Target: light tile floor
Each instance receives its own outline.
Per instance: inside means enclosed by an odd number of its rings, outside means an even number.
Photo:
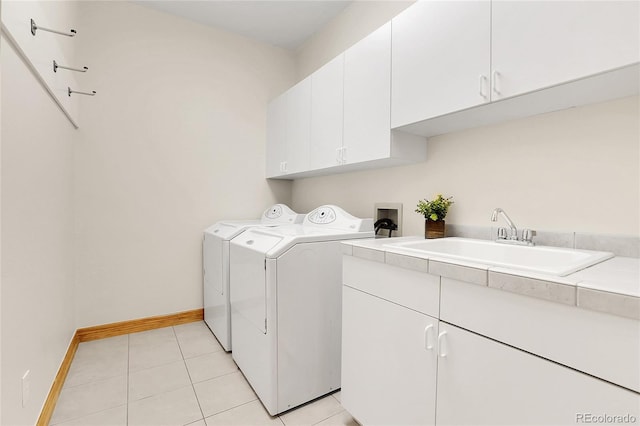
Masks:
[[[203,322],[187,324],[82,343],[79,346],[49,425],[64,426],[114,426],[159,425],[192,426],[236,425],[252,426],[265,425],[341,425],[358,426],[341,405],[339,391],[276,417],[270,417],[232,359],[231,354],[226,353]]]

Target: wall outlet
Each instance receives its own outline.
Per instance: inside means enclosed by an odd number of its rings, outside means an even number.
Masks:
[[[30,393],[30,370],[27,370],[22,377],[22,408],[26,407],[27,404],[29,399]]]

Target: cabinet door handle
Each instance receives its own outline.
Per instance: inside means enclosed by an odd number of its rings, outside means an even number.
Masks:
[[[434,348],[433,339],[433,324],[428,324],[430,325],[427,325],[424,331],[425,347],[426,350],[431,350]]]
[[[283,162],[282,163],[282,172],[287,172],[287,162],[285,161]]]
[[[446,338],[447,333],[448,332],[444,331],[439,334],[438,339],[438,355],[442,358],[446,357],[448,353],[447,343],[447,339]]]
[[[492,73],[492,79],[491,83],[493,92],[499,95],[500,95],[500,91],[498,86],[498,82],[500,75],[500,73],[496,70],[495,69]]]
[[[342,148],[337,148],[336,151],[336,160],[337,164],[341,164],[341,156]]]
[[[485,88],[486,88],[487,77],[484,75],[479,75],[479,94],[482,98],[487,99],[487,96]]]
[[[345,164],[346,162],[346,152],[347,148],[348,147],[344,146],[340,149],[342,150],[341,160],[341,164]]]

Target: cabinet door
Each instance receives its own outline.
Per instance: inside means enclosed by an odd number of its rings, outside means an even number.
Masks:
[[[640,54],[639,37],[640,14],[639,1],[495,1],[492,8],[492,70],[498,73],[492,97],[498,99],[524,93],[637,62]]]
[[[488,101],[489,92],[488,81],[490,66],[490,35],[491,3],[487,1],[440,1],[427,0],[417,2],[392,20],[392,67],[391,124],[392,128],[468,108]]]
[[[589,422],[583,417],[591,414],[626,415],[639,416],[640,395],[552,362],[442,322],[440,326],[438,370],[437,424],[477,425],[482,424],[502,425],[525,424],[572,425]]]
[[[438,324],[436,320],[428,316],[343,285],[342,344],[342,405],[360,423],[366,425],[433,425],[435,420],[435,391],[437,360],[435,345]]]
[[[285,126],[286,128],[286,150],[285,163],[283,169],[286,174],[299,172],[308,170],[309,164],[309,148],[311,121],[311,79],[307,78],[286,92]]]
[[[311,79],[312,83],[311,96],[311,120],[310,169],[316,169],[330,167],[340,164],[340,150],[343,144],[343,93],[344,55],[340,55],[312,74]]]
[[[345,52],[344,93],[344,156],[345,163],[353,163],[389,157],[391,136],[390,131],[390,96],[391,74],[391,23],[383,26],[356,44]]]
[[[267,129],[266,152],[266,177],[275,177],[283,174],[282,165],[286,158],[287,136],[287,112],[286,108],[287,104],[287,93],[284,94],[275,99],[268,105],[267,114]]]

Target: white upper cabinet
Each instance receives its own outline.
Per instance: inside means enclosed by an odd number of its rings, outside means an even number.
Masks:
[[[640,1],[493,1],[492,6],[492,61],[495,83],[492,93],[492,99],[499,99],[524,93],[631,64],[640,61]]]
[[[391,22],[383,26],[356,44],[345,52],[344,85],[344,146],[341,157],[345,163],[350,163],[366,161],[389,157],[391,148],[390,105],[391,61]]]
[[[491,3],[487,1],[440,1],[424,0],[416,3],[392,20],[392,72],[391,127],[396,127],[485,103],[489,100]]]
[[[341,151],[343,143],[343,103],[344,55],[340,55],[311,75],[311,136],[309,165],[311,169],[321,169],[341,164]]]
[[[268,118],[267,177],[277,177],[290,179],[372,168],[408,164],[426,160],[426,138],[406,133],[391,131],[390,117],[391,89],[391,23],[387,23],[315,72],[303,82],[288,91],[270,104]],[[298,154],[292,156],[291,149],[298,149]],[[306,164],[303,160],[304,152],[308,155]],[[278,143],[285,138],[286,143]],[[299,143],[306,140],[309,144]]]
[[[286,156],[286,105],[287,93],[285,93],[272,101],[268,106],[267,113],[266,169],[266,177],[274,177],[283,174],[283,163]]]
[[[417,2],[393,19],[392,74],[392,128],[419,135],[431,136],[577,106],[638,94],[640,77],[640,1],[480,1],[474,2],[423,0]]]
[[[275,177],[307,170],[309,166],[309,146],[311,122],[311,79],[307,78],[299,83],[269,104],[267,114],[266,177]]]
[[[311,118],[311,80],[308,78],[299,83],[291,89],[288,93],[287,105],[286,109],[287,115],[285,119],[287,131],[287,156],[285,160],[284,173],[293,173],[308,169],[309,165],[309,149]]]

